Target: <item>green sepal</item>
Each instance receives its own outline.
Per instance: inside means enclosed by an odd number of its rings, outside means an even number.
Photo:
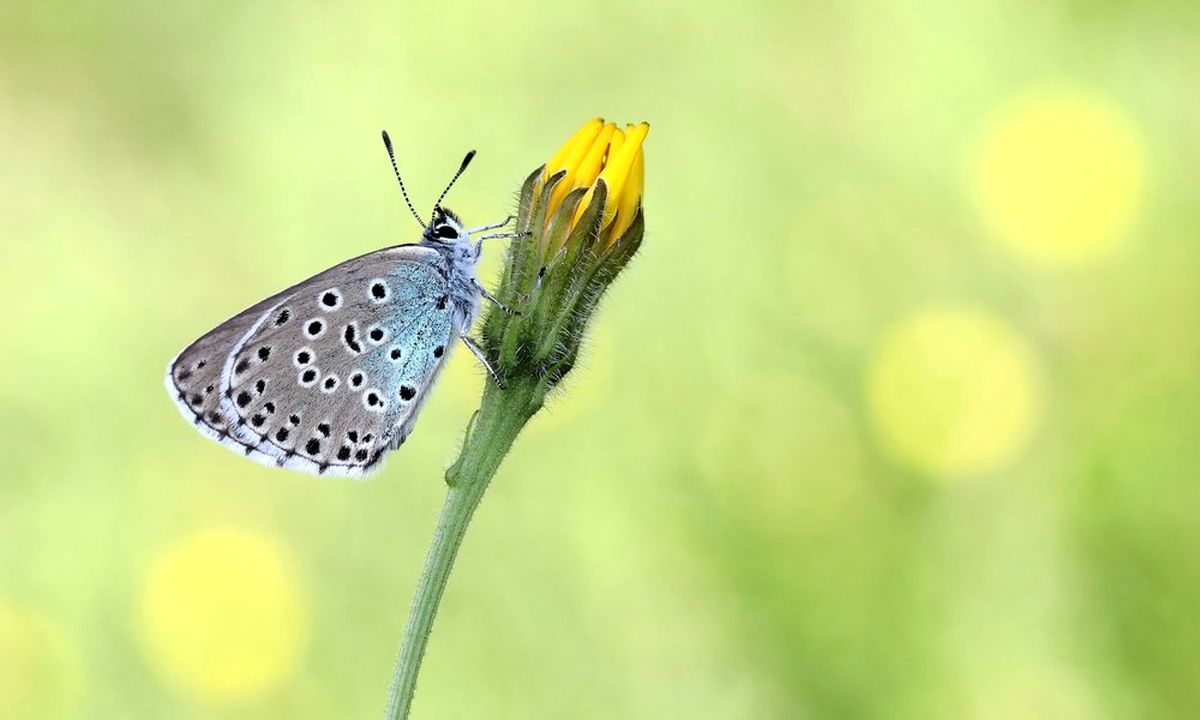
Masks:
[[[588,266],[576,274],[570,293],[557,306],[557,313],[550,328],[543,336],[547,341],[551,339],[576,338],[577,345],[603,293],[640,247],[644,228],[644,219],[640,205],[631,224],[619,238]],[[542,353],[551,350],[553,346],[544,346],[538,349]],[[611,229],[606,227],[600,236]]]
[[[588,247],[594,243],[596,234],[595,226],[598,222],[606,196],[606,190],[600,182],[588,205],[580,216],[578,222],[573,221],[579,201],[586,192],[586,188],[578,188],[569,195],[557,212],[555,221],[564,221],[572,230],[562,249],[548,264],[534,308],[534,321],[538,327],[544,327],[560,314],[562,299],[570,295],[570,289],[580,271],[580,262],[588,260]],[[534,356],[540,362],[549,361],[555,347],[561,340],[552,333],[539,333],[540,337],[536,338]],[[580,190],[578,197],[571,197]]]
[[[512,240],[508,247],[504,269],[497,292],[497,297],[510,306],[518,300],[517,290],[522,281],[519,275],[522,265],[514,261],[514,258],[524,257],[535,240],[531,235],[523,234]],[[523,183],[519,199],[515,227],[518,233],[526,233],[530,228],[531,214],[535,196],[535,189],[544,167],[543,165],[531,173]]]
[[[559,184],[565,180],[566,170],[559,170],[547,180],[532,207],[530,221],[526,229],[533,231],[530,248],[536,251],[526,253],[523,259],[520,283],[517,288],[523,297],[527,297],[534,287],[538,273],[544,263],[543,252],[545,239],[539,229],[546,227],[550,198]]]
[[[568,192],[556,210],[543,237],[541,245],[545,250],[542,256],[542,267],[546,269],[548,275],[557,266],[565,250],[569,251],[570,243],[574,241],[574,233],[571,232],[578,203],[587,191],[586,187],[577,187]]]
[[[577,302],[574,310],[577,314],[576,320],[585,322],[593,313],[603,294],[640,248],[644,231],[644,217],[641,207],[639,207],[630,226],[614,244],[601,256],[593,274],[589,277],[584,291]],[[578,331],[582,333],[583,327],[579,327]]]

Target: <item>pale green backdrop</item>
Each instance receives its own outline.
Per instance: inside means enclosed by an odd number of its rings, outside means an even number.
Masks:
[[[480,370],[458,352],[409,442],[372,482],[356,483],[263,469],[202,438],[175,412],[160,383],[166,363],[190,339],[263,296],[352,255],[415,238],[377,135],[388,127],[419,205],[427,207],[468,147],[480,154],[448,204],[476,224],[505,216],[521,180],[589,116],[648,122],[644,249],[606,299],[581,369],[517,444],[479,513],[450,586],[417,694],[416,718],[727,718],[1073,720],[1200,717],[1200,201],[1199,15],[1193,2],[568,2],[308,3],[8,2],[0,13],[0,718],[378,718],[395,650],[451,459],[482,383]]]

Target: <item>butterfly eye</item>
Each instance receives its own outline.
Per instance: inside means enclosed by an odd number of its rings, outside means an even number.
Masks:
[[[449,225],[443,225],[438,227],[435,233],[437,237],[447,239],[458,239],[459,235],[456,229]]]

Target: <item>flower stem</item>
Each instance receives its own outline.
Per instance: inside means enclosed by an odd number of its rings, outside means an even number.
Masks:
[[[478,413],[469,429],[459,458],[447,471],[446,478],[449,488],[414,596],[392,680],[386,720],[403,720],[408,717],[415,691],[416,681],[435,617],[453,565],[471,519],[495,473],[523,426],[541,406],[544,394],[540,383],[528,382],[510,385],[501,390],[489,379]]]

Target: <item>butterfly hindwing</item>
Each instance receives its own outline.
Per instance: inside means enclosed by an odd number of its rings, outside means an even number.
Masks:
[[[173,359],[168,368],[166,380],[167,389],[181,413],[203,434],[228,446],[239,449],[256,460],[264,461],[271,458],[244,443],[240,444],[230,434],[231,417],[222,409],[220,399],[224,393],[222,373],[230,350],[259,318],[271,307],[279,296],[274,296],[258,303],[223,323],[192,343]]]
[[[312,472],[358,476],[371,471],[388,451],[400,445],[409,434],[427,390],[448,353],[453,334],[445,274],[438,252],[418,246],[401,246],[372,253],[338,265],[260,303],[218,327],[192,344],[171,365],[168,382],[182,411],[207,434],[261,462]]]

